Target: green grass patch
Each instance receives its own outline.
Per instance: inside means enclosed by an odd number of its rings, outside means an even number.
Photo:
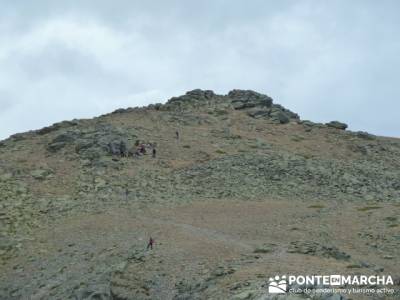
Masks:
[[[271,253],[272,251],[271,249],[265,248],[256,248],[253,252],[253,253],[260,254],[264,254]]]
[[[364,212],[374,210],[383,208],[380,206],[366,206],[364,207],[359,208],[356,210]]]
[[[238,139],[242,139],[242,136],[234,134],[231,134],[231,136],[230,134],[228,138],[231,139],[235,139],[233,140]]]
[[[354,264],[346,266],[347,269],[356,269],[363,268],[359,265],[357,264]]]
[[[224,110],[215,110],[214,113],[214,115],[218,116],[227,115],[228,113],[228,111]]]
[[[296,142],[300,142],[304,140],[305,138],[302,136],[296,136],[298,135],[294,136],[290,139],[292,139],[292,141]]]
[[[319,209],[325,208],[325,206],[320,204],[316,204],[314,205],[308,206],[308,208],[312,208]]]

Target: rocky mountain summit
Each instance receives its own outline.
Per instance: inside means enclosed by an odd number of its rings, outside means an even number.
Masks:
[[[400,268],[399,252],[400,240],[400,140],[347,130],[347,125],[337,121],[322,124],[300,119],[299,115],[276,103],[269,96],[248,90],[232,90],[226,95],[219,95],[209,90],[194,90],[161,104],[123,109],[92,119],[65,121],[37,130],[14,135],[0,143],[0,299],[287,299],[348,299],[346,295],[299,294],[273,297],[266,292],[268,276],[293,273],[366,274],[396,274]],[[391,295],[352,295],[352,299],[397,299],[399,293]],[[153,236],[156,241],[154,250],[145,251],[148,236]]]

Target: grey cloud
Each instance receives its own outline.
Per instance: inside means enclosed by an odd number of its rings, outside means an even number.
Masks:
[[[1,90],[0,91],[0,112],[4,112],[8,110],[8,109],[12,107],[13,103],[12,95],[10,95],[7,91]]]
[[[64,119],[79,117],[91,117],[117,108],[164,101],[170,97],[198,87],[224,93],[234,88],[253,89],[270,95],[278,102],[297,112],[304,118],[319,121],[341,120],[349,123],[351,129],[364,130],[383,135],[399,136],[400,122],[395,114],[399,109],[400,90],[397,80],[400,71],[400,44],[397,37],[400,33],[399,6],[398,1],[333,1],[329,2],[305,1],[133,1],[3,1],[0,17],[0,88],[0,139],[18,131],[33,129]]]

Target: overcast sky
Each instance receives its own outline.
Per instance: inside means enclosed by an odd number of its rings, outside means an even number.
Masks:
[[[0,0],[0,140],[14,133],[40,128],[61,120],[96,116],[123,107],[139,106],[150,103],[161,102],[195,88],[210,89],[223,94],[234,88],[251,89],[270,95],[275,101],[300,114],[302,118],[322,122],[337,120],[347,122],[352,130],[361,130],[383,135],[400,137],[400,1],[376,0],[312,1],[221,0],[141,1],[34,1]]]

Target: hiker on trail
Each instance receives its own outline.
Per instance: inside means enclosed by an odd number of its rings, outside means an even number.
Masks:
[[[146,149],[144,144],[141,144],[140,148],[139,149],[140,153],[142,154],[146,154]]]
[[[119,148],[121,157],[126,157],[127,155],[127,149],[126,145],[124,141],[121,141],[120,144]]]
[[[156,148],[153,147],[152,152],[152,157],[155,158],[156,158]]]
[[[147,247],[147,251],[150,247],[151,251],[153,248],[154,242],[155,242],[153,238],[151,237],[150,237]]]
[[[179,132],[177,129],[175,133],[176,135],[176,139],[179,140]]]

